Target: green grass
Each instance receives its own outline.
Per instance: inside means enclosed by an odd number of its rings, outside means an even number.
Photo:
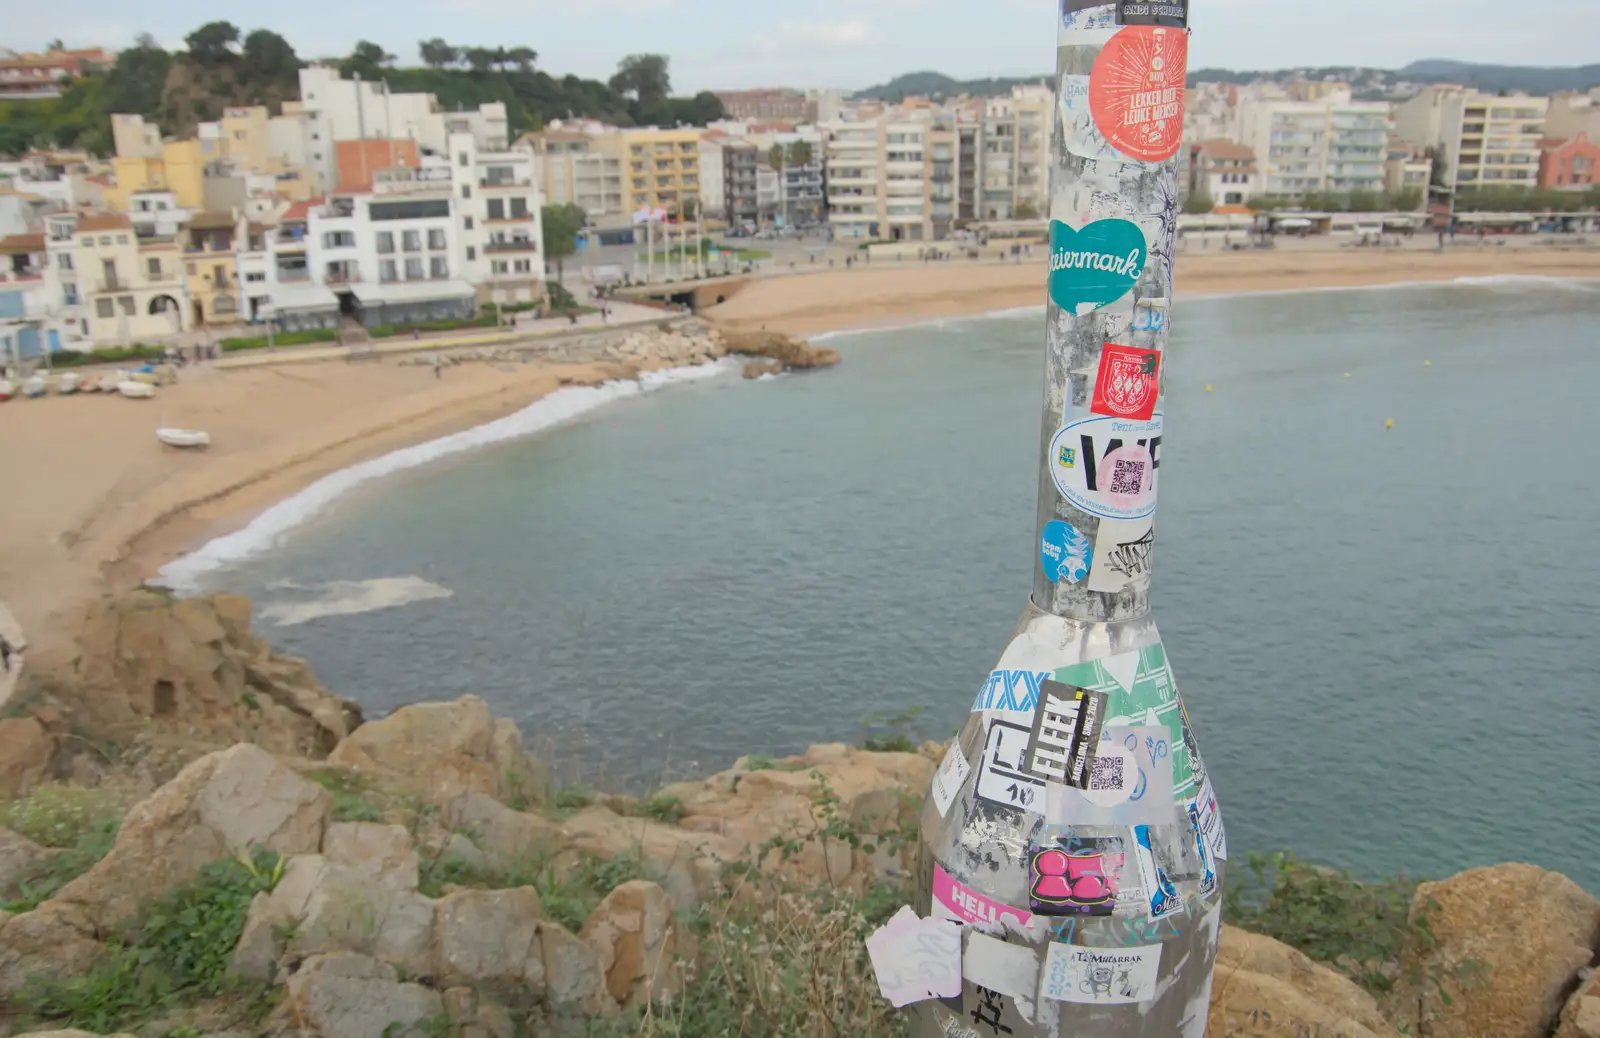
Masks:
[[[316,343],[333,342],[338,339],[338,331],[333,329],[311,329],[275,334],[272,338],[271,345],[280,347]],[[218,346],[224,352],[234,352],[269,347],[269,341],[266,335],[246,337],[236,337],[218,341]]]
[[[66,350],[51,353],[49,357],[50,366],[57,369],[102,364],[120,364],[154,362],[162,359],[163,347],[135,344],[125,348],[110,348],[81,352]]]
[[[331,793],[331,816],[334,821],[349,822],[380,822],[384,820],[384,799],[362,778],[349,772],[331,769],[321,769],[307,772],[305,777]]]
[[[446,886],[493,890],[533,887],[539,895],[543,917],[559,923],[573,933],[579,932],[588,916],[606,895],[622,883],[646,877],[639,856],[624,853],[608,860],[584,856],[562,876],[549,856],[537,855],[519,859],[504,868],[480,869],[450,855],[420,863],[419,889],[426,897],[441,897]]]

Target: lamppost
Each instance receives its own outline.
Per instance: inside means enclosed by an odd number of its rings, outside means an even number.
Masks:
[[[921,816],[916,913],[961,924],[960,992],[912,1001],[913,1034],[1027,1038],[1199,1038],[1204,1034],[1220,921],[1227,848],[1220,814],[1149,606],[1176,221],[1177,175],[1187,57],[1187,0],[1059,0],[1058,61],[1051,154],[1050,235],[1042,450],[1031,600],[935,776]]]

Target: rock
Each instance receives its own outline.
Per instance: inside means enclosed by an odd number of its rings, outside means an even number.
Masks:
[[[555,1005],[578,1004],[589,1014],[608,1015],[615,1013],[618,1007],[610,997],[595,949],[588,943],[554,922],[542,921],[539,926],[542,959],[545,972],[545,984],[550,1002]]]
[[[485,793],[467,791],[443,806],[442,819],[452,828],[468,830],[474,834],[473,843],[483,851],[490,861],[504,867],[522,857],[547,853],[554,854],[564,842],[560,824],[539,816],[514,811]]]
[[[538,894],[531,886],[504,890],[466,890],[451,894],[436,903],[434,948],[437,977],[445,984],[472,986],[511,993],[523,985],[541,987],[546,979],[539,928],[541,908]]]
[[[445,1014],[453,1024],[452,1038],[517,1038],[519,1031],[508,1009],[468,987],[453,987],[445,990],[442,994]]]
[[[31,980],[60,980],[82,975],[106,955],[106,948],[94,938],[92,925],[80,910],[55,902],[45,902],[33,911],[13,916],[0,911],[0,1001],[15,994]]]
[[[125,817],[111,852],[90,870],[63,888],[56,897],[60,902],[82,906],[100,932],[133,915],[143,901],[194,878],[203,865],[251,847],[262,847],[286,855],[314,852],[320,847],[330,811],[330,794],[285,767],[258,745],[245,744],[205,756],[184,769],[175,779],[138,804]]]
[[[715,833],[689,831],[647,818],[618,816],[607,808],[595,806],[584,809],[562,822],[558,839],[564,858],[570,859],[574,852],[606,861],[621,856],[634,857],[648,864],[648,871],[657,878],[679,905],[692,906],[711,893],[720,879],[724,863],[736,859],[743,847]],[[570,863],[559,859],[559,866]]]
[[[289,994],[297,1025],[325,1038],[421,1038],[430,1032],[417,1025],[441,1017],[443,1004],[439,994],[416,983],[400,983],[394,967],[368,957],[349,953],[334,953],[308,958],[288,981]]]
[[[803,340],[775,332],[757,331],[729,331],[723,333],[723,341],[729,353],[769,357],[792,369],[807,369],[837,365],[841,359],[837,351],[826,347],[815,347]]]
[[[1397,1038],[1397,1033],[1382,1016],[1374,999],[1344,975],[1271,938],[1226,926],[1222,927],[1206,1038],[1222,1038],[1243,1034],[1340,1034],[1350,1038]]]
[[[0,902],[18,896],[21,884],[35,880],[47,873],[51,863],[62,851],[43,847],[8,829],[0,828]]]
[[[1561,1014],[1554,1038],[1600,1038],[1600,969],[1591,968],[1579,987],[1568,1000]]]
[[[1385,1004],[1386,1016],[1397,1025],[1409,1025],[1415,1033],[1419,1016],[1431,1038],[1466,1038],[1492,1034],[1496,1038],[1545,1038],[1554,1027],[1579,970],[1593,962],[1600,939],[1600,902],[1562,875],[1522,863],[1470,869],[1443,881],[1419,885],[1411,909],[1412,922],[1424,920],[1435,941],[1414,943],[1402,960],[1406,975],[1423,979],[1418,985],[1401,984]],[[1435,982],[1443,983],[1452,998],[1447,1006],[1439,996]]]
[[[367,877],[374,885],[395,891],[415,891],[418,885],[419,857],[412,847],[410,834],[404,826],[369,823],[334,822],[329,824],[322,845],[322,854],[328,861],[348,868],[352,873]]]
[[[0,800],[8,800],[24,796],[45,779],[55,752],[56,743],[43,724],[33,717],[0,719]]]
[[[742,370],[743,378],[749,380],[757,379],[765,375],[774,375],[782,374],[785,369],[783,365],[776,361],[767,360],[765,361],[753,361],[745,363]]]
[[[484,793],[509,804],[524,799],[528,805],[544,802],[548,777],[542,764],[525,753],[520,733],[513,722],[491,718],[487,705],[477,696],[466,696],[453,703],[429,703],[403,707],[387,717],[361,726],[343,740],[329,756],[329,761],[344,764],[441,804],[469,790]]]
[[[683,978],[676,961],[680,938],[671,897],[659,885],[645,881],[631,881],[614,888],[586,920],[581,937],[594,950],[608,995],[625,1009],[634,1009],[660,997],[676,994],[682,988]]]
[[[284,950],[284,960],[293,963],[322,954],[347,951],[363,954],[404,971],[409,977],[426,978],[433,976],[434,903],[416,892],[375,886],[366,874],[318,856],[305,858],[304,871],[280,900],[278,896],[285,883],[273,892],[274,901],[263,909],[262,918],[286,918],[293,923],[293,934]]]
[[[275,753],[320,759],[361,722],[360,707],[323,689],[303,661],[274,654],[265,642],[250,632],[250,601],[236,595],[179,599],[145,589],[95,604],[87,612],[79,638],[80,662],[67,705],[75,720],[91,733],[126,744],[148,726],[214,746],[253,741]]]

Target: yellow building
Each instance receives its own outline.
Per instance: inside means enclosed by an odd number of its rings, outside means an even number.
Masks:
[[[165,141],[160,146],[160,154],[151,156],[118,156],[112,160],[115,186],[104,189],[104,202],[109,209],[128,212],[131,196],[136,192],[148,190],[165,190],[173,192],[180,207],[194,209],[203,208],[204,165],[199,140]]]
[[[695,128],[672,130],[647,128],[622,130],[624,170],[623,185],[628,198],[630,213],[645,208],[662,208],[672,215],[680,214],[683,202],[697,202],[700,188],[699,150],[701,130]]]
[[[243,323],[239,302],[239,289],[233,241],[239,216],[231,211],[196,212],[182,236],[183,246],[184,281],[191,311],[191,326],[212,328]]]

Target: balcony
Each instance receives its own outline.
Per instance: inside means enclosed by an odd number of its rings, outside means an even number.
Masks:
[[[479,188],[492,190],[503,189],[527,189],[532,187],[532,178],[511,178],[489,179],[485,178],[479,180]]]
[[[330,285],[344,285],[360,283],[362,279],[358,271],[329,271],[325,278],[325,284]]]
[[[491,241],[485,244],[484,251],[491,253],[526,252],[537,252],[537,243],[530,239],[515,239],[507,241]]]
[[[530,210],[521,214],[511,213],[500,216],[490,216],[485,218],[484,224],[492,224],[524,223],[534,220],[536,214]]]
[[[91,284],[91,294],[101,294],[113,292],[131,291],[132,287],[129,281],[114,274],[107,276],[103,276]]]
[[[301,267],[293,269],[280,269],[277,273],[276,280],[280,283],[298,283],[310,281],[310,271]]]

